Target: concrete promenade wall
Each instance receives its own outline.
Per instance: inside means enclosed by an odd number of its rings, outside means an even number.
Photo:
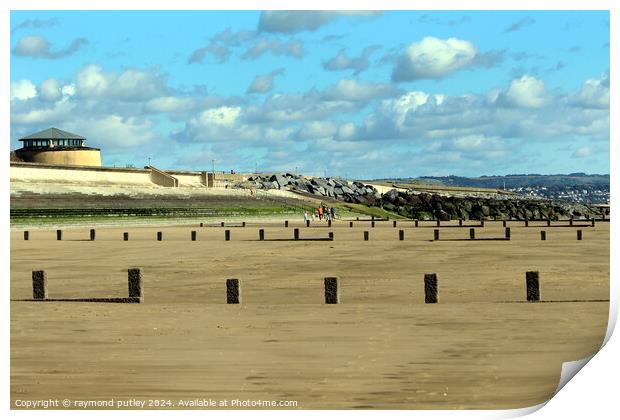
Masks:
[[[159,186],[152,181],[153,171],[149,169],[100,167],[40,164],[17,162],[10,162],[10,181],[15,182],[44,183],[86,184],[119,185]],[[202,173],[198,172],[168,171],[160,171],[164,174],[177,179],[179,187],[207,187],[201,182],[204,177]]]
[[[152,169],[99,167],[78,165],[64,165],[18,162],[10,162],[10,180],[16,182],[82,184],[121,185],[160,186],[172,186],[171,178],[178,180],[178,187],[207,188],[207,171],[200,172]],[[235,174],[216,172],[213,188],[225,188],[228,184],[247,180],[247,178],[256,174]]]
[[[151,181],[150,174],[150,170],[113,168],[78,166],[66,166],[44,165],[25,163],[14,163],[12,162],[10,166],[10,181],[41,183],[47,182],[58,183],[83,184],[112,184],[135,185],[154,185]]]

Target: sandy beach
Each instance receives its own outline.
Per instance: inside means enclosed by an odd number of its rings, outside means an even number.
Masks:
[[[11,400],[36,399],[104,400],[113,399],[167,400],[177,409],[179,401],[196,399],[296,401],[296,408],[320,409],[517,408],[535,405],[551,397],[558,383],[562,362],[583,358],[598,351],[606,330],[609,300],[609,223],[597,223],[596,227],[546,227],[544,222],[511,222],[512,241],[489,240],[505,236],[501,222],[487,222],[475,231],[478,241],[468,241],[469,230],[451,222],[440,228],[440,241],[433,241],[434,222],[421,222],[417,229],[412,222],[377,222],[373,229],[368,222],[335,222],[332,228],[316,223],[307,229],[297,220],[284,229],[282,221],[248,221],[245,227],[199,227],[195,222],[177,226],[97,228],[96,241],[88,241],[88,228],[64,229],[62,241],[56,241],[55,230],[34,230],[26,242],[18,229],[11,231]],[[47,270],[50,298],[127,297],[127,268],[140,267],[144,274],[144,303],[134,304],[23,301],[32,297],[31,270]],[[525,303],[525,271],[540,271],[541,299],[553,302]],[[323,304],[323,277],[340,276],[341,304]],[[439,304],[424,304],[424,273],[438,273]],[[226,305],[226,278],[239,278],[242,285],[242,305]],[[325,239],[331,230],[336,240],[292,240],[294,228],[300,228],[301,239]],[[257,241],[259,228],[265,229],[266,241]],[[224,241],[224,229],[231,230],[231,241]],[[197,242],[190,241],[190,230],[197,230]],[[575,230],[583,230],[583,241],[577,241]],[[547,230],[547,241],[540,241],[540,230]],[[398,241],[399,229],[405,230],[405,241]],[[156,241],[156,231],[163,232],[163,242]],[[369,231],[370,241],[362,241],[363,231]],[[126,230],[130,241],[121,241]]]

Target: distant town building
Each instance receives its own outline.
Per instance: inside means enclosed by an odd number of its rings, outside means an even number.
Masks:
[[[86,138],[82,136],[52,127],[19,139],[23,144],[22,148],[15,150],[16,156],[26,162],[46,164],[63,165],[101,166],[100,149],[85,146]]]

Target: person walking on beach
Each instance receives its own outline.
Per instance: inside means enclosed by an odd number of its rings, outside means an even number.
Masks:
[[[318,208],[318,212],[319,220],[322,220],[323,214],[323,207],[319,206]]]
[[[335,216],[336,210],[333,206],[332,208],[331,206],[330,211],[331,220],[335,220]]]
[[[307,211],[304,211],[304,222],[305,224],[308,220],[308,215]]]

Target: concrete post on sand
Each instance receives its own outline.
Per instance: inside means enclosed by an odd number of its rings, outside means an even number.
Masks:
[[[94,229],[90,229],[90,239],[91,241],[95,241],[96,235],[96,230]]]
[[[438,218],[438,220],[436,220],[436,226],[439,227],[441,226],[441,222]]]
[[[128,271],[128,295],[130,299],[136,299],[141,303],[143,300],[142,272],[140,268],[129,268]]]
[[[124,232],[123,235],[123,239],[124,241],[128,241],[129,239],[129,234],[128,232]]]
[[[227,304],[241,304],[241,296],[240,283],[239,279],[233,279],[227,279],[226,284]]]
[[[369,239],[369,231],[364,231],[363,234],[363,239],[364,241],[368,241]]]
[[[474,228],[470,228],[469,234],[470,240],[476,239],[475,238],[475,230]]]
[[[402,241],[404,240],[404,234],[405,234],[404,230],[399,230],[399,240]]]
[[[29,239],[29,231],[24,231],[23,234],[23,239],[26,241],[30,240]]]
[[[440,236],[440,230],[438,229],[434,229],[434,240],[437,241],[439,240]]]
[[[543,241],[547,240],[546,239],[546,231],[541,231],[540,234],[540,239]]]
[[[299,234],[299,228],[295,228],[294,231],[294,240],[298,240],[300,239]]]
[[[329,231],[328,236],[329,241],[334,241],[334,232],[330,232]]]
[[[62,230],[58,229],[57,231],[56,229],[56,238],[58,241],[62,240],[62,234],[63,234]]]
[[[582,234],[582,230],[577,230],[577,240],[581,241],[583,236]]]
[[[196,241],[197,233],[196,231],[191,231],[191,241]]]
[[[287,220],[285,220],[284,225],[285,229],[286,228],[289,226],[289,221]]]
[[[375,221],[372,221],[371,223],[371,227],[374,228],[375,226]]]
[[[551,225],[551,219],[549,218],[547,218],[547,226],[550,227]]]
[[[511,229],[510,227],[506,227],[505,230],[505,239],[510,240],[511,238]]]
[[[265,239],[264,230],[265,229],[259,229],[259,240],[262,241]]]
[[[157,241],[162,241],[163,239],[163,233],[160,231],[158,231],[157,234]]]
[[[458,224],[459,222],[459,227],[462,227],[463,225],[463,219],[459,219]]]
[[[310,220],[306,220],[306,227],[310,227]]]
[[[573,224],[573,218],[572,216],[569,220],[569,226],[571,226],[572,228]]]
[[[397,222],[395,219],[393,222],[393,227],[396,228],[397,226]]]
[[[419,225],[419,221],[420,220],[416,219],[414,221],[414,226],[417,228]]]
[[[480,221],[480,227],[484,227],[485,226],[485,222],[484,219],[481,218]]]
[[[540,300],[539,271],[526,271],[526,298],[528,302],[535,302]]]
[[[38,300],[44,300],[48,298],[47,280],[47,276],[45,271],[41,270],[39,271],[32,271],[33,299]]]
[[[349,228],[353,228],[353,221],[350,221],[349,224]]]
[[[434,273],[424,274],[424,277],[425,303],[429,304],[438,302],[438,286],[437,275]]]
[[[507,224],[506,220],[502,220],[502,226],[505,228]]]
[[[337,277],[324,277],[324,286],[325,304],[336,304],[340,303],[339,278]]]
[[[230,241],[231,235],[231,234],[230,230],[225,230],[225,241]]]

